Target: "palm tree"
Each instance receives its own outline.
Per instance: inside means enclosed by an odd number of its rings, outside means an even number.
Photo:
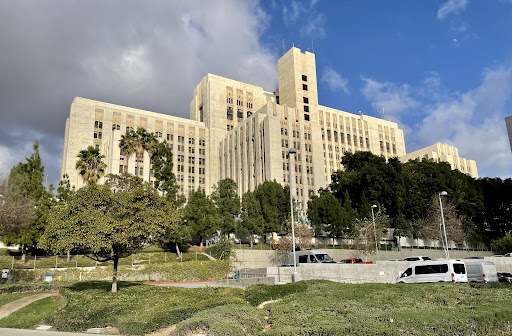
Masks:
[[[79,172],[83,179],[84,183],[90,180],[97,182],[99,178],[105,174],[106,164],[102,160],[106,157],[103,155],[101,155],[99,149],[90,146],[85,150],[80,151],[78,155],[78,159],[76,163],[76,168]]]
[[[126,156],[127,162],[127,168],[128,166],[128,160],[134,152],[136,155],[136,163],[137,171],[139,171],[139,163],[143,160],[144,152],[145,151],[149,153],[147,154],[151,157],[156,150],[158,143],[158,141],[154,134],[146,131],[144,128],[138,127],[136,131],[131,130],[126,132],[126,134],[121,136],[119,144],[122,153]]]

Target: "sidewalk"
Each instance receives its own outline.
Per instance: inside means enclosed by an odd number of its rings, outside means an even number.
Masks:
[[[44,331],[32,330],[20,329],[0,328],[0,336],[78,336],[91,335],[93,334],[77,333],[64,332],[50,331]]]

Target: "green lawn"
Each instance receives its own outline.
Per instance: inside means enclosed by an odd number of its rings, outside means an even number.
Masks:
[[[25,329],[29,329],[44,322],[44,320],[59,313],[59,309],[64,303],[59,298],[51,297],[47,297],[32,303],[14,312],[10,315],[0,320],[0,327],[14,328]],[[3,295],[9,295],[8,293]]]
[[[342,284],[325,281],[304,281],[294,284],[274,286],[258,285],[245,290],[233,288],[215,288],[193,289],[145,286],[138,283],[120,283],[120,293],[115,294],[109,293],[110,283],[104,282],[59,284],[59,291],[68,300],[67,305],[58,311],[48,300],[38,303],[45,306],[45,322],[63,331],[82,331],[92,327],[117,326],[122,334],[139,335],[172,325],[177,324],[175,335],[185,335],[190,331],[206,330],[213,335],[426,335],[508,335],[512,333],[512,287],[509,283],[483,284]],[[0,321],[2,326],[26,326],[34,322],[13,316]],[[8,290],[29,289],[30,285],[18,284]],[[259,304],[269,300],[278,300],[258,309]],[[5,298],[13,294],[2,294],[0,302]],[[30,312],[24,312],[23,316],[30,316]]]
[[[40,292],[18,292],[14,293],[10,293],[6,294],[0,296],[0,307],[9,303],[25,297],[37,294],[40,294]]]

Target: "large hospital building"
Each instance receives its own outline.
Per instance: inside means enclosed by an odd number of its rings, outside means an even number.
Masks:
[[[288,158],[287,154],[291,147],[297,150],[296,159],[292,166],[294,179],[292,186],[297,199],[306,204],[311,194],[329,185],[332,172],[341,169],[341,159],[345,152],[368,151],[386,158],[406,156],[403,132],[396,123],[362,114],[354,114],[319,105],[318,100],[315,54],[292,48],[278,60],[278,91],[268,92],[259,87],[208,73],[195,88],[190,106],[190,119],[176,117],[77,97],[72,103],[69,117],[66,122],[62,169],[62,174],[68,174],[72,186],[80,187],[84,184],[75,167],[78,152],[90,146],[96,146],[105,157],[106,174],[115,174],[127,171],[151,182],[152,178],[150,158],[146,155],[136,166],[134,154],[129,159],[120,151],[119,140],[126,131],[142,127],[156,135],[159,140],[168,142],[173,148],[174,171],[180,190],[186,194],[191,189],[203,188],[209,195],[220,179],[231,178],[237,183],[240,195],[267,180],[274,180],[283,184],[289,184]],[[476,177],[476,165],[472,165],[468,172]]]

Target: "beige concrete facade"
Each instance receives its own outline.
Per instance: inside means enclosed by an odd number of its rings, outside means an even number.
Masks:
[[[474,160],[465,159],[459,157],[457,147],[446,144],[437,143],[433,145],[399,157],[400,161],[405,162],[412,160],[422,160],[423,158],[437,162],[444,162],[449,163],[452,169],[456,169],[474,178],[478,178],[478,173],[476,163]]]
[[[511,150],[512,152],[512,114],[511,116],[505,117],[506,126]]]
[[[289,184],[288,152],[293,146],[297,151],[292,163],[293,171],[292,190],[304,206],[312,193],[329,185],[332,172],[342,168],[341,159],[345,152],[368,151],[386,158],[405,156],[404,133],[396,123],[368,116],[361,113],[355,114],[319,105],[318,98],[315,54],[292,48],[278,60],[278,78],[279,88],[274,92],[268,92],[259,87],[207,73],[194,90],[190,106],[190,119],[176,117],[77,97],[73,101],[66,124],[62,169],[62,174],[68,174],[72,185],[79,187],[84,184],[75,168],[78,152],[91,145],[96,146],[106,158],[107,173],[119,173],[126,170],[151,182],[150,160],[147,156],[139,163],[143,172],[136,168],[135,155],[128,159],[121,155],[118,144],[122,134],[131,128],[143,127],[156,134],[160,140],[169,142],[173,147],[174,171],[181,191],[186,194],[190,189],[203,188],[209,195],[219,180],[229,177],[236,181],[241,195],[266,180],[274,180],[283,184]]]
[[[201,187],[209,190],[209,179],[206,173],[207,163],[206,149],[208,145],[208,133],[204,123],[195,121],[112,104],[76,97],[71,106],[70,115],[66,122],[62,167],[61,175],[68,174],[71,185],[79,188],[84,184],[75,167],[78,153],[89,146],[93,146],[100,149],[100,153],[105,155],[106,174],[117,174],[126,171],[132,174],[137,175],[148,181],[152,181],[150,159],[146,152],[142,161],[137,169],[135,154],[128,158],[120,154],[119,142],[122,135],[130,129],[136,129],[142,127],[155,134],[160,141],[165,141],[171,144],[173,151],[174,172],[181,191],[186,193],[189,189]]]

